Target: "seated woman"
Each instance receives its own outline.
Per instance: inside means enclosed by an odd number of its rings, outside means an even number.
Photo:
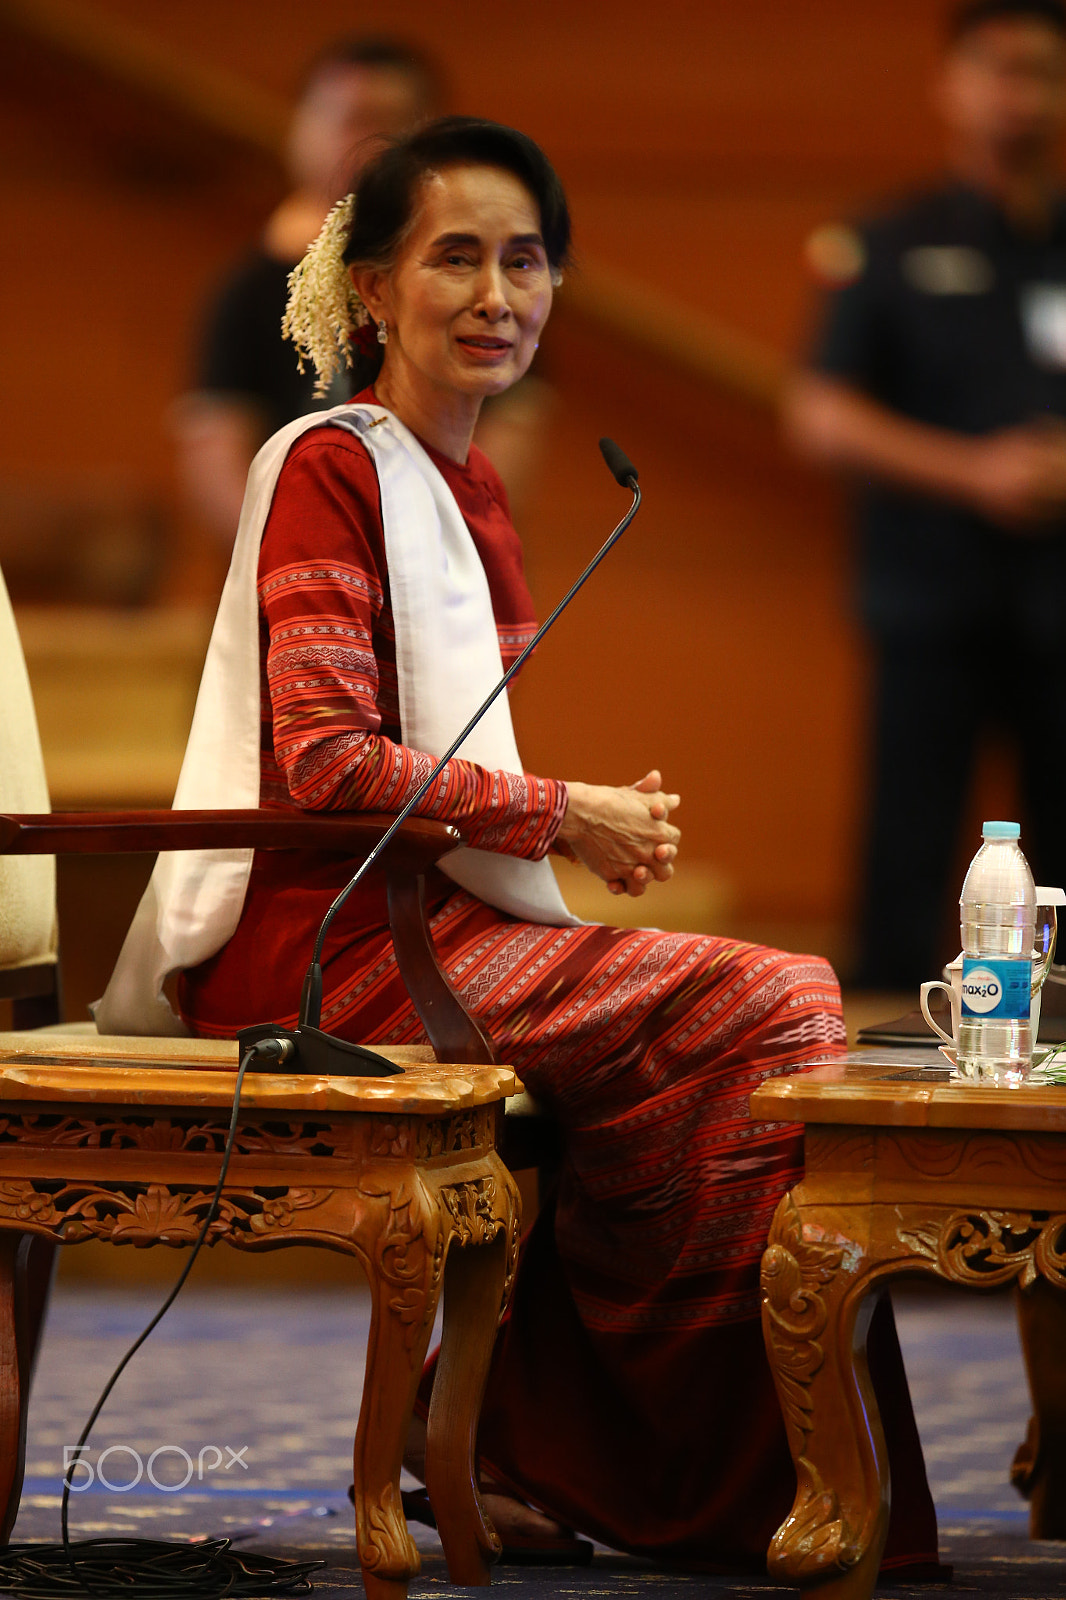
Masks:
[[[556,1536],[565,1523],[621,1548],[673,1562],[759,1565],[794,1492],[791,1464],[761,1339],[758,1261],[776,1203],[801,1172],[796,1131],[749,1121],[748,1096],[765,1077],[831,1057],[845,1046],[838,988],[828,963],[727,939],[576,924],[561,902],[545,857],[553,848],[579,860],[621,894],[671,876],[680,834],[670,819],[678,803],[653,770],[631,787],[608,787],[523,774],[503,700],[421,801],[421,814],[456,823],[473,848],[447,860],[426,886],[436,949],[455,986],[533,1093],[559,1117],[567,1146],[561,1182],[524,1244],[513,1310],[499,1340],[482,1417],[481,1464],[500,1492],[489,1505],[503,1535]],[[201,773],[197,801],[245,805],[397,811],[535,628],[519,545],[497,474],[470,441],[482,401],[514,384],[528,368],[569,253],[566,198],[545,156],[526,136],[492,123],[451,117],[402,139],[369,165],[296,274],[287,325],[325,381],[355,339],[369,382],[351,405],[293,423],[265,447],[254,468],[187,762]],[[312,935],[351,866],[335,855],[262,852],[205,902],[202,881],[185,888],[184,916],[139,918],[97,1019],[105,1031],[130,1026],[129,1006],[162,1004],[144,986],[179,965],[181,1017],[195,1034],[222,1038],[263,1019],[294,1024]],[[326,951],[323,1026],[360,1042],[418,1043],[423,1035],[392,956],[383,892],[367,884],[345,906]],[[892,1549],[899,1558],[935,1560],[936,1531],[894,1333],[887,1319],[879,1337],[883,1411],[895,1433]],[[174,882],[152,891],[173,910]]]

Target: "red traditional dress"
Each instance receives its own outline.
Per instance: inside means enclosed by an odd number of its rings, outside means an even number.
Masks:
[[[757,1287],[759,1260],[775,1205],[802,1170],[796,1130],[749,1120],[748,1096],[763,1079],[836,1054],[845,1044],[837,984],[827,962],[709,936],[523,923],[481,902],[435,871],[426,888],[440,961],[507,1061],[563,1124],[566,1151],[561,1183],[525,1241],[513,1308],[498,1344],[482,1418],[482,1461],[496,1477],[558,1518],[615,1546],[675,1562],[758,1565],[795,1492],[792,1469],[761,1339]],[[326,426],[299,437],[282,468],[260,550],[263,806],[397,811],[432,767],[432,758],[400,743],[395,643],[377,478],[367,451],[350,432]],[[294,1025],[312,936],[351,864],[327,853],[265,852],[255,858],[240,924],[228,944],[180,981],[181,1012],[195,1033],[222,1038],[255,1021]],[[361,1042],[416,1043],[424,1038],[392,956],[383,888],[362,886],[335,920],[324,959],[323,1026]],[[419,806],[422,814],[456,823],[473,846],[536,860],[551,848],[567,804],[564,784],[451,761]],[[426,446],[464,516],[486,571],[505,665],[535,631],[532,605],[501,482],[479,450],[462,467]],[[894,1457],[891,1554],[935,1561],[936,1531],[893,1328],[886,1320],[873,1342]]]

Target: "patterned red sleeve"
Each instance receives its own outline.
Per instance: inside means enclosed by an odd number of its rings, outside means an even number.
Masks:
[[[399,811],[433,767],[434,758],[392,740],[380,731],[383,720],[399,725],[391,614],[386,606],[384,549],[376,475],[363,447],[349,435],[322,429],[296,442],[281,473],[264,536],[259,566],[259,600],[266,631],[266,681],[275,760],[292,802],[303,808]],[[451,760],[419,803],[417,813],[456,824],[471,846],[530,859],[541,858],[553,843],[567,806],[566,784],[534,776],[489,771],[469,761]]]

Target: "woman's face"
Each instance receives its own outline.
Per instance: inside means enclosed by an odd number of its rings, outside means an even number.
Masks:
[[[383,317],[389,327],[382,380],[416,386],[425,401],[432,403],[431,391],[449,391],[472,397],[486,397],[506,390],[527,371],[552,303],[552,276],[545,251],[537,203],[519,179],[503,169],[476,165],[456,165],[425,177],[411,228],[391,269],[354,271],[356,287],[376,320]]]

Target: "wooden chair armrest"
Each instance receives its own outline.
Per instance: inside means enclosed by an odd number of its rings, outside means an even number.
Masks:
[[[174,810],[0,815],[0,855],[120,853],[238,848],[327,850],[339,852],[356,860],[367,855],[383,834],[393,818],[380,813],[298,812],[263,810]],[[421,874],[462,843],[461,833],[450,824],[412,817],[401,828],[387,851],[388,869]]]
[[[388,814],[292,812],[259,810],[100,812],[0,815],[0,855],[118,853],[231,848],[330,850],[357,861],[366,857],[393,820]],[[432,941],[425,908],[423,875],[441,858],[463,843],[460,832],[450,824],[412,817],[399,830],[380,863],[387,881],[390,928],[400,972],[439,1061],[493,1064],[496,1058],[491,1038],[466,1008],[441,966]]]

